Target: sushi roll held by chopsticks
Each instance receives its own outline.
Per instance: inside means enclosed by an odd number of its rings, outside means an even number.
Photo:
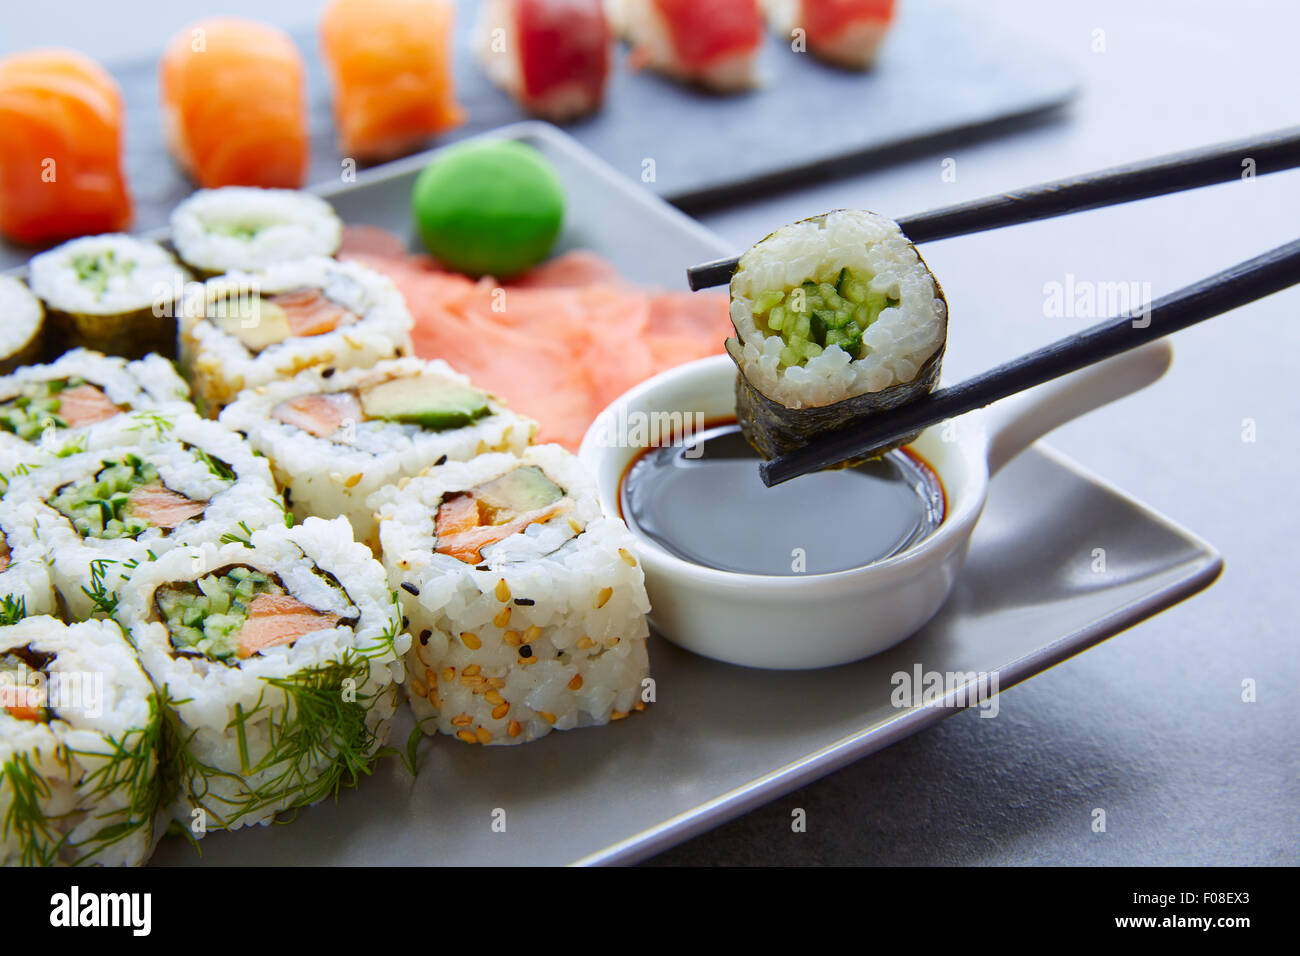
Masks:
[[[413,638],[407,658],[406,690],[420,727],[429,735],[440,732],[471,744],[506,745],[528,742],[555,731],[604,724],[645,708],[642,696],[649,669],[644,578],[630,533],[620,520],[603,515],[592,484],[576,458],[555,444],[530,447],[522,456],[489,453],[467,463],[449,463],[403,485],[378,492],[371,500],[379,512],[383,562],[409,620]]]
[[[947,329],[947,306],[939,284],[896,222],[867,211],[839,210],[781,228],[744,254],[731,281],[731,319],[737,335],[725,344],[738,369],[736,413],[746,440],[765,458],[771,459],[801,446],[817,434],[929,393],[937,385]]]
[[[0,626],[0,769],[0,865],[142,865],[155,845],[155,813],[163,790],[158,767],[163,717],[157,696],[116,622],[92,621],[66,625],[51,617],[30,617],[10,626]]]
[[[223,546],[183,547],[138,566],[132,577],[123,616],[143,667],[163,695],[172,761],[166,770],[180,790],[165,812],[197,837],[209,831],[269,823],[277,812],[316,803],[366,773],[388,736],[397,701],[402,657],[410,640],[380,564],[354,538],[345,519],[308,519],[301,526],[269,528]]]

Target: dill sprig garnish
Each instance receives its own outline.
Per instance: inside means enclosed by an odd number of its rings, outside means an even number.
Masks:
[[[0,601],[0,626],[6,626],[14,624],[26,617],[25,597],[19,596],[6,595]]]
[[[189,446],[199,460],[203,462],[212,474],[224,481],[232,482],[236,480],[236,473],[227,463],[196,446]]]
[[[99,558],[90,562],[91,581],[89,589],[83,585],[81,589],[92,604],[92,615],[98,613],[106,617],[112,617],[116,612],[120,603],[120,598],[116,592],[110,591],[105,583],[104,574],[104,567],[108,564],[119,563],[113,559]]]
[[[252,548],[251,538],[254,532],[252,528],[245,522],[241,521],[237,526],[243,533],[242,536],[233,532],[227,532],[220,537],[219,543],[223,545],[237,543],[242,545],[248,548]]]

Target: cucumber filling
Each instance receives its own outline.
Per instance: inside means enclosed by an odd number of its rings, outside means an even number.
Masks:
[[[785,290],[768,290],[759,294],[754,303],[754,316],[757,327],[766,335],[778,335],[784,343],[779,356],[781,368],[801,366],[830,347],[839,346],[855,361],[865,354],[862,336],[866,329],[877,320],[884,309],[898,306],[900,301],[870,287],[872,275],[842,267],[832,282],[810,279]]]
[[[82,379],[73,378],[65,380],[40,382],[25,385],[19,395],[0,404],[0,428],[26,441],[36,441],[47,427],[62,429],[69,426],[59,415],[61,403],[59,394],[65,390],[86,384]]]
[[[77,274],[78,281],[100,297],[105,293],[112,278],[129,276],[135,268],[135,262],[129,259],[119,259],[115,250],[110,249],[97,254],[86,254],[75,257],[70,264]]]
[[[216,661],[226,661],[239,655],[239,634],[248,618],[251,605],[258,595],[284,596],[288,592],[273,576],[247,567],[236,566],[222,572],[211,573],[194,582],[181,582],[164,586],[155,593],[155,606],[167,627],[174,648],[181,653],[202,655]]]

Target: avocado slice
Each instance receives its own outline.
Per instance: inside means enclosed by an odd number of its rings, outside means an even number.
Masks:
[[[481,511],[486,510],[490,524],[501,524],[527,512],[542,509],[561,499],[564,495],[563,490],[553,482],[536,466],[522,466],[473,489],[472,494],[479,503]]]
[[[219,328],[237,338],[254,353],[272,345],[280,343],[291,336],[292,330],[285,312],[279,305],[260,297],[248,299],[237,297],[213,303],[208,306],[208,318]]]
[[[432,430],[462,427],[490,413],[489,396],[483,391],[432,375],[419,375],[413,377],[396,379],[376,385],[361,392],[362,410],[367,418],[417,425]]]

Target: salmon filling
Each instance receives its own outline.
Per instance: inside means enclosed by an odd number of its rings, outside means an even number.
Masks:
[[[532,524],[543,523],[572,509],[572,501],[536,467],[526,465],[468,491],[446,496],[439,506],[435,521],[436,552],[449,555],[466,563],[477,564],[483,561],[481,550],[523,531]]]
[[[208,501],[195,501],[165,487],[156,468],[150,463],[132,454],[128,454],[118,461],[105,461],[102,469],[90,478],[64,486],[49,501],[50,506],[66,517],[81,536],[103,539],[135,538],[151,526],[171,531],[187,521],[201,516],[208,505]]]
[[[363,412],[359,398],[352,391],[302,396],[282,403],[272,410],[273,417],[282,422],[299,428],[319,438],[329,438],[347,423],[356,424],[362,420]]]
[[[0,706],[15,719],[46,723],[51,719],[51,711],[45,705],[45,696],[41,690],[45,681],[45,670],[54,659],[54,655],[35,651],[28,647],[10,649],[0,655]]]
[[[0,574],[7,570],[11,562],[11,552],[6,539],[1,533],[0,536]]]
[[[332,332],[341,325],[356,321],[357,317],[353,313],[327,297],[320,290],[307,288],[273,295],[266,299],[283,312],[291,334],[296,337],[314,336]]]
[[[109,399],[102,390],[79,379],[70,379],[63,381],[40,382],[25,386],[19,395],[0,404],[0,428],[28,441],[36,441],[47,428],[81,428],[113,418],[124,410]]]
[[[288,594],[276,577],[247,567],[234,567],[224,571],[207,575],[195,582],[181,582],[160,588],[155,597],[155,606],[168,628],[173,645],[178,652],[203,655],[217,661],[243,660],[274,646],[290,646],[306,635],[335,627],[341,619],[340,615],[317,610]]]

